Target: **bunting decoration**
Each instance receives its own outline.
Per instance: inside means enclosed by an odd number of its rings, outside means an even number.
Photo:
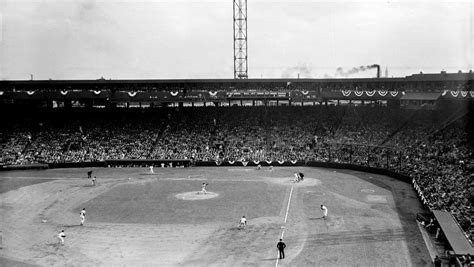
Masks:
[[[229,161],[228,160],[229,164],[233,165],[235,162],[236,161]]]
[[[283,165],[285,161],[283,160],[277,162],[281,165]]]
[[[380,90],[382,91],[378,91],[378,94],[383,97],[385,97],[387,95],[388,91],[384,90]]]
[[[61,95],[67,95],[68,93],[68,91],[66,90],[62,90],[60,91]]]
[[[364,92],[362,91],[354,91],[355,95],[359,97],[363,95]]]
[[[174,97],[176,97],[177,96],[179,92],[177,91],[171,91],[170,94]]]
[[[447,90],[444,90],[442,94],[442,96],[445,96],[447,92]]]
[[[95,95],[99,95],[101,92],[101,90],[93,90],[93,92]]]
[[[303,91],[301,93],[304,95],[306,95],[310,92],[307,91]]]
[[[254,162],[253,160],[254,164],[258,165],[260,162],[261,161],[255,161],[254,159]]]
[[[135,97],[137,93],[138,92],[130,92],[132,91],[128,92],[128,95],[131,97]]]
[[[367,96],[371,97],[377,92],[374,90],[372,91],[366,91]]]
[[[297,160],[290,160],[290,161],[294,166],[297,162]]]
[[[351,92],[350,90],[342,90],[342,92],[343,96],[347,97],[348,96],[352,93]]]
[[[467,91],[461,91],[461,95],[462,97],[466,97],[468,93]]]
[[[267,164],[271,164],[273,162],[270,160],[266,160]]]
[[[27,91],[26,93],[29,95],[32,95],[36,92],[34,91]]]
[[[248,162],[246,161],[242,161],[240,162],[244,165],[242,166],[247,166]]]
[[[217,91],[213,92],[214,91],[209,91],[209,95],[213,97],[216,97],[217,93]]]
[[[390,91],[390,95],[393,97],[396,97],[397,96],[399,92],[397,91]]]
[[[469,92],[471,97],[474,97],[474,91],[471,91]]]
[[[459,93],[458,91],[450,91],[451,95],[454,97],[458,97]]]

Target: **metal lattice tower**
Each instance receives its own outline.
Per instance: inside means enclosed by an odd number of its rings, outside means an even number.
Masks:
[[[244,79],[248,78],[248,67],[247,44],[247,0],[233,0],[233,16],[234,50],[234,79]]]

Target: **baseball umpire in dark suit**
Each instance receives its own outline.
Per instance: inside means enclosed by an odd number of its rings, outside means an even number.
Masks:
[[[285,258],[284,250],[286,247],[286,245],[282,240],[281,238],[280,241],[277,243],[277,247],[279,251],[279,258],[281,259]]]

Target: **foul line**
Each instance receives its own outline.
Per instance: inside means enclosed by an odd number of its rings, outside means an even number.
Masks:
[[[284,221],[284,224],[286,224],[288,216],[291,200],[293,189],[293,184],[290,191],[290,193],[289,197]],[[279,251],[276,258],[276,262],[275,266],[278,266],[279,258]],[[286,229],[286,228],[283,228],[280,239],[281,238],[282,240]]]

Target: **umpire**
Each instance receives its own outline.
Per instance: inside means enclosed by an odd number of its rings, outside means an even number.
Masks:
[[[286,245],[282,240],[281,238],[280,240],[277,244],[277,247],[279,251],[279,257],[280,259],[284,259],[285,257],[284,250],[286,247]]]

